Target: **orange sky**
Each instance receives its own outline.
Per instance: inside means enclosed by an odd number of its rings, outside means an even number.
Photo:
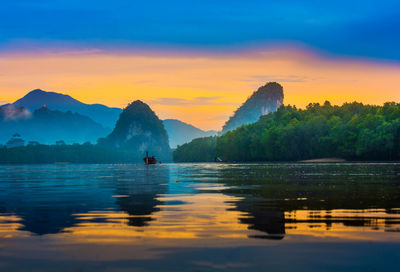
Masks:
[[[102,51],[91,51],[52,53],[8,53],[0,56],[0,103],[11,102],[21,97],[31,90],[36,88],[68,94],[84,103],[100,103],[110,106],[122,107],[134,100],[139,99],[148,103],[161,119],[176,118],[204,129],[219,129],[236,108],[258,87],[269,81],[277,81],[283,85],[285,94],[284,103],[303,107],[310,102],[321,102],[328,100],[335,104],[354,101],[375,104],[381,104],[386,101],[400,101],[400,65],[374,61],[326,57],[300,49],[284,48],[231,53],[223,55],[189,52],[178,53],[168,52],[147,52],[113,53]]]

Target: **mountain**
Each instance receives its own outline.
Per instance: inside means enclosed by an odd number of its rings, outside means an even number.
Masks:
[[[54,144],[57,140],[62,140],[68,143],[96,142],[97,139],[109,133],[109,130],[87,117],[70,111],[65,112],[51,110],[45,106],[38,109],[31,113],[24,107],[15,108],[12,104],[7,106],[0,108],[0,142],[4,143],[15,133],[19,133],[26,141],[36,141],[43,144]]]
[[[175,148],[179,145],[181,145],[189,142],[196,138],[206,137],[211,136],[217,135],[218,132],[212,130],[208,131],[204,131],[191,125],[178,120],[172,119],[167,119],[162,121],[169,137],[169,143],[171,148]]]
[[[171,156],[168,141],[168,136],[162,122],[148,105],[139,100],[138,100],[131,103],[124,109],[119,118],[113,131],[105,138],[99,140],[100,145],[112,148],[119,148],[130,151],[132,152],[132,156],[139,161],[145,156],[145,152],[148,151],[149,155],[153,155],[158,159],[164,161],[171,161]]]
[[[48,92],[37,89],[30,92],[23,97],[12,104],[15,108],[23,107],[31,111],[33,111],[45,105],[52,109],[62,111],[72,111],[89,117],[96,122],[106,127],[113,128],[118,117],[122,110],[118,108],[112,108],[99,104],[85,104],[67,95],[53,92]]]
[[[58,110],[64,112],[70,111],[90,118],[90,119],[106,128],[110,129],[114,127],[122,110],[118,108],[112,108],[99,104],[85,104],[67,95],[54,92],[48,92],[38,89],[37,89],[30,92],[20,99],[11,104],[4,105],[0,106],[0,113],[5,119],[10,120],[29,118],[32,112],[40,108],[44,105],[53,110]],[[168,119],[163,121],[169,137],[171,147],[175,147],[190,141],[195,138],[211,136],[218,133],[215,131],[204,131],[178,120]],[[46,137],[39,137],[47,141]],[[64,137],[60,136],[61,140]],[[93,141],[92,137],[90,140]]]
[[[232,117],[227,121],[223,127],[222,133],[233,130],[242,125],[256,122],[260,116],[276,111],[283,103],[284,94],[282,86],[278,83],[274,82],[270,82],[265,85],[261,87],[256,91],[248,98],[244,104],[237,109]]]

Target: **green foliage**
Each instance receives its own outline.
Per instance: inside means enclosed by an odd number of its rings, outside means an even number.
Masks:
[[[339,157],[351,160],[400,160],[400,105],[392,102],[379,106],[364,105],[360,103],[346,103],[341,106],[332,106],[329,102],[325,102],[323,106],[317,103],[308,105],[305,110],[290,106],[282,106],[276,112],[261,117],[257,123],[242,126],[235,130],[226,133],[216,139],[216,144],[211,145],[207,148],[203,145],[201,149],[197,148],[198,142],[193,141],[184,147],[178,147],[174,155],[180,161],[200,161],[201,159],[194,160],[196,151],[200,153],[211,149],[210,156],[217,156],[228,161],[292,161],[328,157]],[[198,154],[199,158],[208,157],[204,154]],[[215,149],[211,148],[215,145]]]
[[[210,162],[214,161],[216,156],[215,152],[216,142],[217,136],[210,136],[212,137],[199,138],[195,139],[191,142],[178,147],[173,154],[173,158],[175,162]]]
[[[4,147],[0,148],[0,163],[62,163],[117,163],[138,162],[132,154],[124,150],[104,148],[97,145],[93,145],[89,143],[84,144],[62,145],[29,145],[24,147],[8,148]]]

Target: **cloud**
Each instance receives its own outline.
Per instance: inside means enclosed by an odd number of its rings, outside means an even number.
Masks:
[[[150,101],[151,104],[163,105],[178,106],[189,106],[198,105],[202,106],[211,105],[237,105],[237,103],[220,102],[216,100],[218,100],[224,97],[221,96],[213,96],[209,97],[197,97],[190,99],[179,98],[171,97],[163,97],[155,99]]]
[[[275,76],[265,75],[254,75],[247,79],[242,80],[242,81],[251,82],[261,82],[259,81],[266,82],[278,82],[282,83],[289,82],[303,82],[319,80],[321,78],[312,78],[304,76],[292,75],[279,75]]]
[[[135,84],[138,85],[149,84],[157,82],[154,80],[139,80],[141,81],[136,81]]]
[[[27,41],[35,42],[43,40],[46,47],[54,42],[64,45],[68,43],[78,47],[103,49],[112,48],[117,50],[121,48],[138,46],[173,47],[180,49],[191,48],[212,49],[218,52],[225,51],[229,48],[239,48],[254,45],[266,45],[277,42],[301,43],[334,54],[386,59],[400,61],[398,28],[400,27],[399,2],[392,0],[368,1],[375,4],[362,4],[356,0],[318,1],[292,0],[288,1],[255,1],[231,1],[227,0],[213,1],[193,1],[189,4],[183,4],[183,1],[114,1],[111,9],[107,0],[90,0],[86,1],[72,0],[46,0],[36,1],[20,0],[18,1],[2,1],[2,6],[0,10],[2,34],[0,38],[0,50],[5,47],[11,50],[15,47],[15,43],[26,46]],[[33,47],[40,49],[42,44]]]
[[[217,115],[219,116],[215,116],[207,120],[214,121],[226,121],[232,116],[228,115]]]
[[[184,105],[189,103],[189,100],[180,98],[164,97],[163,97],[153,100],[150,101],[151,104],[168,105]]]
[[[0,109],[0,113],[4,120],[7,121],[14,121],[23,119],[27,119],[31,118],[32,114],[25,108],[16,108],[12,105],[8,106],[7,106]]]
[[[0,99],[0,106],[10,103],[7,101],[1,101]]]

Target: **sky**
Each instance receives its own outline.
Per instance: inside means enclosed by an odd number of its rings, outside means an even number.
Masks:
[[[255,90],[270,80],[283,84],[285,95],[284,103],[303,107],[309,103],[328,100],[335,104],[356,101],[373,104],[400,100],[400,10],[400,1],[301,1],[297,0],[275,1],[207,1],[142,1],[12,0],[3,0],[0,12],[0,104],[14,101],[33,89],[62,92],[86,103],[100,103],[110,106],[123,107],[133,100],[140,99],[148,103],[160,118],[176,118],[204,129],[219,129],[232,113]]]

